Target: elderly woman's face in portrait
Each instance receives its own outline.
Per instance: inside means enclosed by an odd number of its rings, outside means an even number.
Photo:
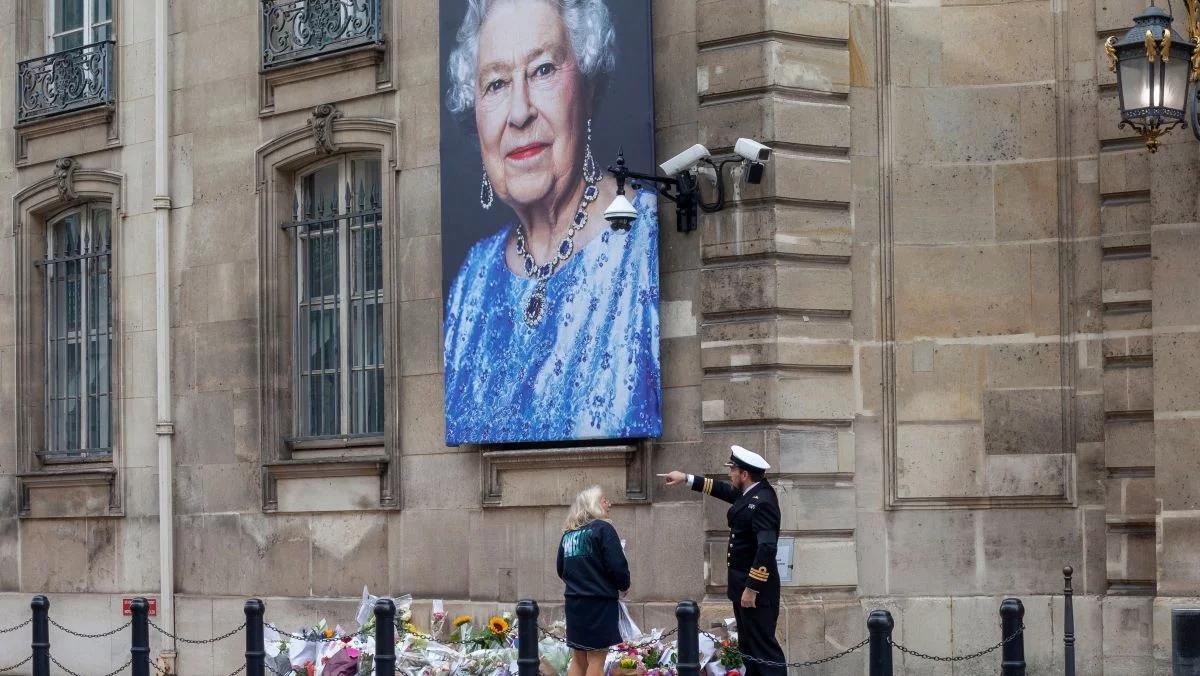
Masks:
[[[513,0],[495,5],[483,23],[479,34],[475,115],[484,166],[498,198],[512,205],[531,205],[573,190],[580,180],[582,157],[581,129],[587,95],[566,28],[555,6],[544,0]]]

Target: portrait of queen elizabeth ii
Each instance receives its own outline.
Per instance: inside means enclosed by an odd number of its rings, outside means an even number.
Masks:
[[[445,301],[443,322],[446,441],[447,445],[528,443],[606,439],[654,438],[661,435],[657,197],[651,192],[629,194],[638,215],[628,228],[613,228],[602,215],[617,193],[615,180],[605,169],[620,149],[639,166],[653,166],[653,117],[651,87],[649,3],[644,0],[442,0],[442,244]]]

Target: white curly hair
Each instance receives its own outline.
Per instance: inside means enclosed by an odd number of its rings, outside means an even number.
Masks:
[[[615,30],[605,0],[544,0],[557,8],[568,33],[579,68],[584,78],[593,82],[599,82],[611,75],[615,68]],[[512,0],[467,0],[467,10],[457,34],[457,46],[449,57],[448,70],[450,85],[446,94],[446,103],[449,111],[457,116],[474,108],[477,70],[478,38],[484,20],[493,7]]]

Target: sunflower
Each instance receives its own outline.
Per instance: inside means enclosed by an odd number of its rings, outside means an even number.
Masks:
[[[501,617],[495,616],[490,619],[489,624],[490,631],[495,634],[505,634],[509,629],[509,623]]]
[[[472,617],[469,615],[461,615],[454,618],[453,622],[453,626],[457,628],[465,624],[472,622]]]

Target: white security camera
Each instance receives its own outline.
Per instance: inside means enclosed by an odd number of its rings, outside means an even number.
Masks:
[[[616,230],[626,230],[630,229],[632,222],[636,219],[638,214],[635,207],[624,194],[618,194],[609,207],[605,210],[604,215],[605,219],[610,223],[612,228]]]
[[[710,157],[710,153],[707,148],[700,144],[696,144],[666,161],[660,165],[661,170],[668,176],[673,176],[677,174],[691,170],[700,161]]]
[[[765,162],[769,160],[772,152],[771,148],[752,139],[746,138],[739,138],[736,143],[735,148],[735,152],[744,159],[753,162]]]

